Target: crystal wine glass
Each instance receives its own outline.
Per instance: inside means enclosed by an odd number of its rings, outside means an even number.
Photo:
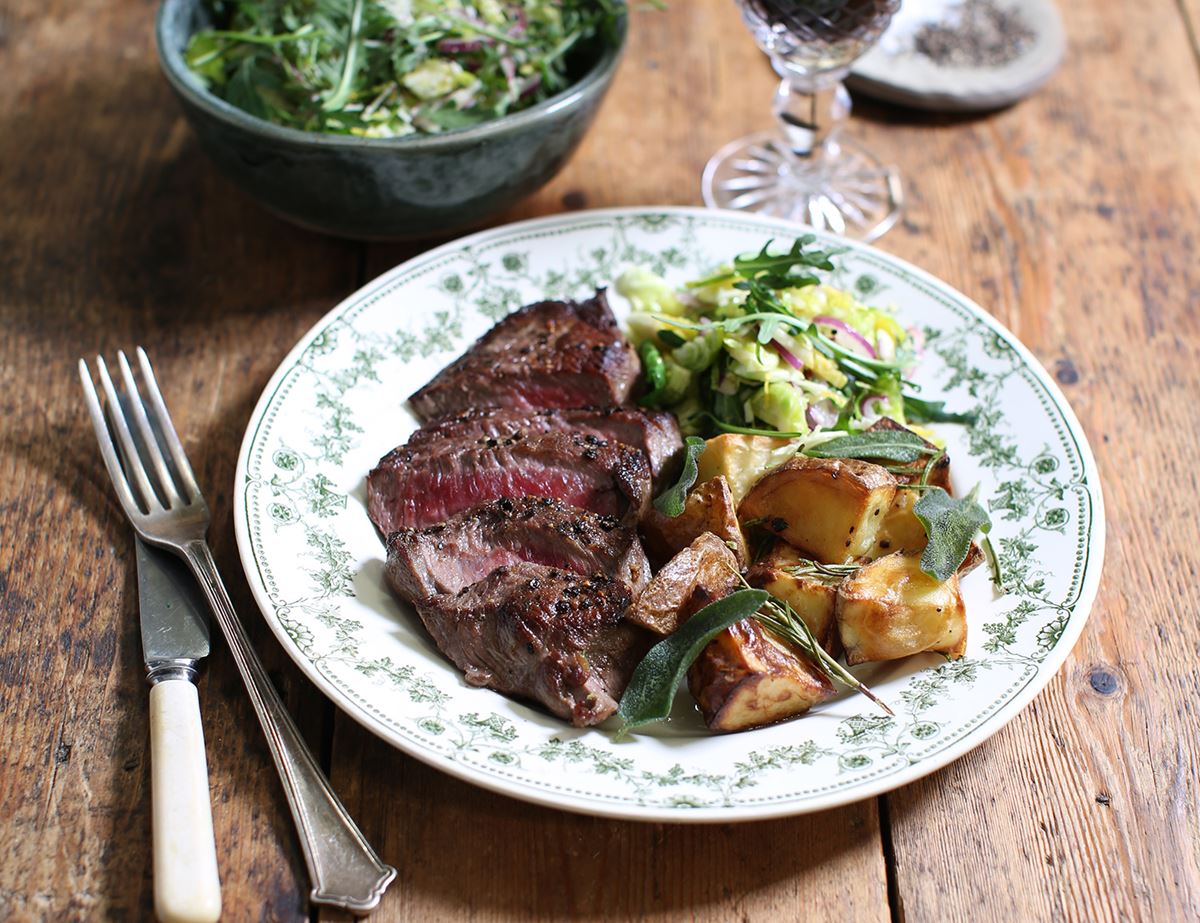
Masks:
[[[727,144],[708,161],[701,186],[707,206],[757,211],[787,218],[870,241],[885,233],[901,215],[902,193],[898,174],[840,131],[852,105],[842,82],[852,65],[879,37],[899,7],[901,0],[737,0],[746,24],[782,79],[773,104],[780,129],[753,135]]]

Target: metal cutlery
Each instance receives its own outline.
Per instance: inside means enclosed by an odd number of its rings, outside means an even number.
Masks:
[[[203,731],[200,716],[198,691],[194,683],[198,663],[210,650],[206,605],[189,571],[175,557],[146,545],[135,537],[142,646],[150,690],[151,773],[155,912],[161,923],[212,923],[220,917],[221,903]]]
[[[218,573],[205,537],[211,517],[167,410],[145,350],[136,350],[141,388],[123,351],[117,357],[124,392],[121,396],[102,357],[97,357],[96,370],[105,399],[103,407],[85,360],[80,360],[79,369],[87,404],[104,461],[123,508],[138,534],[147,542],[181,556],[200,585],[216,617],[263,728],[300,836],[301,846],[312,884],[311,901],[359,913],[375,908],[396,870],[380,861],[337,798],[275,691],[237,616]]]

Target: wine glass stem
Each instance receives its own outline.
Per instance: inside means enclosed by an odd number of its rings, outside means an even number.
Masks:
[[[850,97],[840,80],[824,80],[818,85],[813,82],[785,76],[776,92],[773,109],[793,153],[797,158],[813,162],[837,155],[836,137],[849,115],[851,107]]]

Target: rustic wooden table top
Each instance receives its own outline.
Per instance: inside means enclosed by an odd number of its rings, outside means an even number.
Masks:
[[[143,343],[155,358],[175,416],[214,509],[214,550],[271,673],[368,837],[400,872],[374,920],[585,918],[926,920],[1193,919],[1200,917],[1200,681],[1200,618],[1196,403],[1200,398],[1200,1],[1146,0],[1135,15],[1107,0],[1062,3],[1071,45],[1062,69],[1041,93],[1011,109],[979,117],[938,118],[862,103],[851,129],[904,171],[909,211],[882,243],[976,298],[1018,335],[1056,376],[1089,433],[1103,474],[1108,508],[1107,575],[1088,628],[1059,676],[1009,727],[949,768],[889,795],[819,815],[737,826],[687,827],[611,822],[540,809],[464,785],[390,749],[333,709],[287,660],[256,613],[237,564],[229,499],[237,447],[258,392],[293,342],[336,301],[419,248],[352,244],[283,225],[228,185],[203,157],[155,65],[150,0],[8,1],[0,8],[0,383],[0,601],[0,918],[147,920],[151,902],[146,695],[137,632],[132,534],[116,505],[82,408],[74,363],[79,356]],[[665,12],[636,14],[623,68],[597,124],[565,173],[508,218],[596,206],[699,202],[699,174],[708,155],[725,141],[768,125],[773,78],[727,0],[680,0]],[[201,683],[227,920],[315,918],[289,817],[261,735],[226,652],[218,647]]]

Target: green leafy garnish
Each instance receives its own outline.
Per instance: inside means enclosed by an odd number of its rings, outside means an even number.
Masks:
[[[214,0],[212,5],[219,28],[196,31],[184,54],[189,67],[212,92],[233,104],[271,122],[304,131],[386,138],[466,128],[528,107],[566,89],[599,55],[600,44],[613,42],[626,6],[618,0],[466,0],[460,4],[421,0]]]
[[[978,416],[978,412],[968,412],[958,413],[945,411],[945,401],[928,401],[911,395],[902,395],[906,415],[912,422],[931,423],[944,422],[970,425],[974,425]]]
[[[877,430],[856,433],[835,438],[803,449],[803,454],[817,458],[842,458],[882,460],[906,463],[914,462],[926,456],[940,455],[942,450],[929,446],[918,434],[905,430]]]
[[[737,622],[754,614],[770,597],[764,590],[742,589],[706,606],[694,615],[681,627],[652,648],[638,665],[621,699],[618,712],[624,722],[619,732],[622,736],[631,729],[665,719],[669,716],[676,691],[688,669],[710,641],[719,633]]]
[[[688,492],[694,484],[698,476],[698,459],[705,447],[705,441],[699,437],[691,436],[685,440],[684,455],[682,470],[677,481],[653,501],[653,505],[660,513],[673,518],[682,514],[685,505]]]
[[[913,512],[924,527],[928,537],[928,543],[921,557],[921,570],[940,581],[946,581],[958,570],[968,554],[971,542],[980,531],[987,532],[991,529],[990,517],[985,509],[977,502],[978,486],[963,498],[952,498],[943,488],[930,486],[925,490],[913,508]]]
[[[845,252],[845,248],[817,249],[808,249],[817,239],[815,235],[807,234],[793,240],[791,248],[783,253],[770,253],[770,247],[774,240],[768,240],[760,252],[740,255],[734,258],[732,271],[727,272],[689,283],[688,288],[698,288],[740,277],[746,280],[756,279],[772,289],[779,289],[818,284],[820,280],[805,269],[818,269],[829,271],[834,269],[831,257]]]

